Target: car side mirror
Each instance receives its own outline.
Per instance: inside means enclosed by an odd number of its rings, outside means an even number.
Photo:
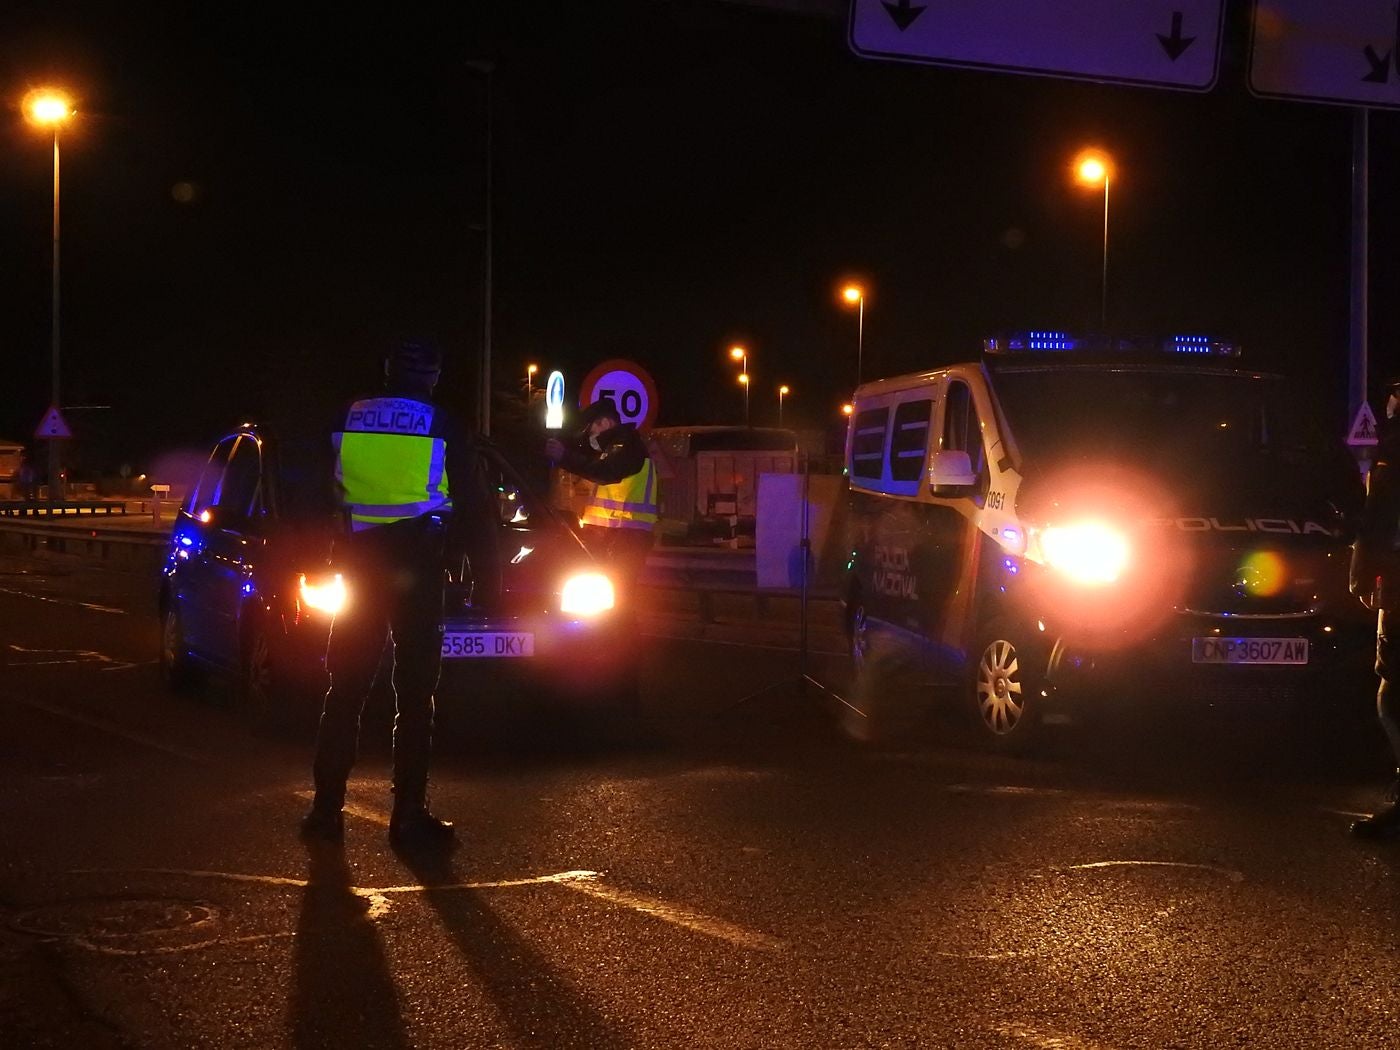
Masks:
[[[974,485],[978,479],[973,469],[969,453],[963,450],[943,450],[932,453],[928,472],[931,491],[936,495],[951,495],[953,490]]]

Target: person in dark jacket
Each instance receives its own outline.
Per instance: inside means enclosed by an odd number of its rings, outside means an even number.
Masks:
[[[613,570],[625,603],[635,592],[635,585],[653,541],[653,530],[658,518],[655,468],[634,424],[623,424],[615,402],[605,397],[586,407],[580,416],[580,431],[571,445],[552,437],[546,441],[546,457],[567,471],[595,483],[597,487],[582,516],[585,541]]]
[[[333,562],[347,576],[349,601],[333,622],[326,659],[330,679],[316,740],[313,805],[301,824],[305,837],[340,840],[347,781],[356,757],[360,719],[387,640],[393,644],[393,684],[396,700],[393,758],[393,808],[389,826],[390,839],[403,844],[448,843],[454,826],[429,812],[427,792],[436,687],[440,670],[445,570],[461,573],[464,558],[482,536],[495,536],[494,497],[482,490],[474,442],[431,397],[441,369],[441,354],[430,344],[407,342],[396,348],[385,361],[385,388],[381,395],[359,398],[345,409],[330,440],[335,454],[334,475],[344,530],[334,543]],[[472,558],[486,574],[497,568],[488,551]]]
[[[1353,835],[1374,840],[1400,837],[1400,376],[1388,383],[1388,398],[1375,461],[1369,476],[1365,505],[1351,563],[1350,588],[1368,608],[1377,611],[1376,671],[1379,679],[1377,705],[1378,719],[1389,741],[1397,765],[1396,774],[1382,808],[1350,825]]]

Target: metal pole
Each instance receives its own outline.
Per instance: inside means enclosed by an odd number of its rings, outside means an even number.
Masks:
[[[486,116],[485,142],[486,150],[484,239],[485,245],[483,329],[483,342],[481,368],[482,397],[481,408],[481,433],[490,435],[491,397],[493,266],[492,222],[493,202],[493,68],[489,64],[485,69]]]
[[[858,302],[858,364],[857,385],[859,386],[862,380],[863,364],[863,326],[864,296],[862,292]]]
[[[54,127],[53,175],[52,260],[52,283],[51,378],[52,404],[57,407],[60,401],[60,154],[58,125]],[[49,498],[52,503],[61,500],[64,495],[61,477],[62,472],[59,439],[50,437],[48,454],[49,472]]]
[[[1109,210],[1109,191],[1110,177],[1106,172],[1104,178],[1104,211],[1102,265],[1101,298],[1101,331],[1107,332],[1106,319],[1107,287]]]
[[[1349,348],[1348,397],[1349,419],[1353,418],[1368,397],[1368,301],[1369,269],[1368,265],[1369,211],[1369,146],[1368,109],[1359,108],[1354,112],[1353,131],[1351,238],[1351,270]]]
[[[778,397],[778,427],[782,428],[783,408],[783,394],[780,389]]]

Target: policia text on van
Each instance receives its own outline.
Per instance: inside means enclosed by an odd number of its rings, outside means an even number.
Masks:
[[[853,704],[874,719],[886,692],[881,670],[890,663],[951,684],[981,733],[998,746],[1022,746],[1044,721],[1067,721],[1075,705],[1091,697],[1128,704],[1153,685],[1173,700],[1289,699],[1304,694],[1308,678],[1339,663],[1366,668],[1364,628],[1346,592],[1347,524],[1363,496],[1356,469],[1338,442],[1324,435],[1281,378],[1240,368],[1235,347],[1195,335],[1150,342],[1080,340],[1056,331],[986,341],[982,360],[863,384],[856,392],[847,441],[853,555],[844,593],[855,682]]]

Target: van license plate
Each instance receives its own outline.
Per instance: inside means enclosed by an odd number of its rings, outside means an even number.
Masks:
[[[528,632],[472,632],[448,631],[443,634],[441,652],[443,659],[533,657],[535,636]]]
[[[1309,640],[1304,638],[1259,638],[1197,637],[1192,640],[1192,663],[1217,664],[1277,665],[1307,665],[1309,656]]]

